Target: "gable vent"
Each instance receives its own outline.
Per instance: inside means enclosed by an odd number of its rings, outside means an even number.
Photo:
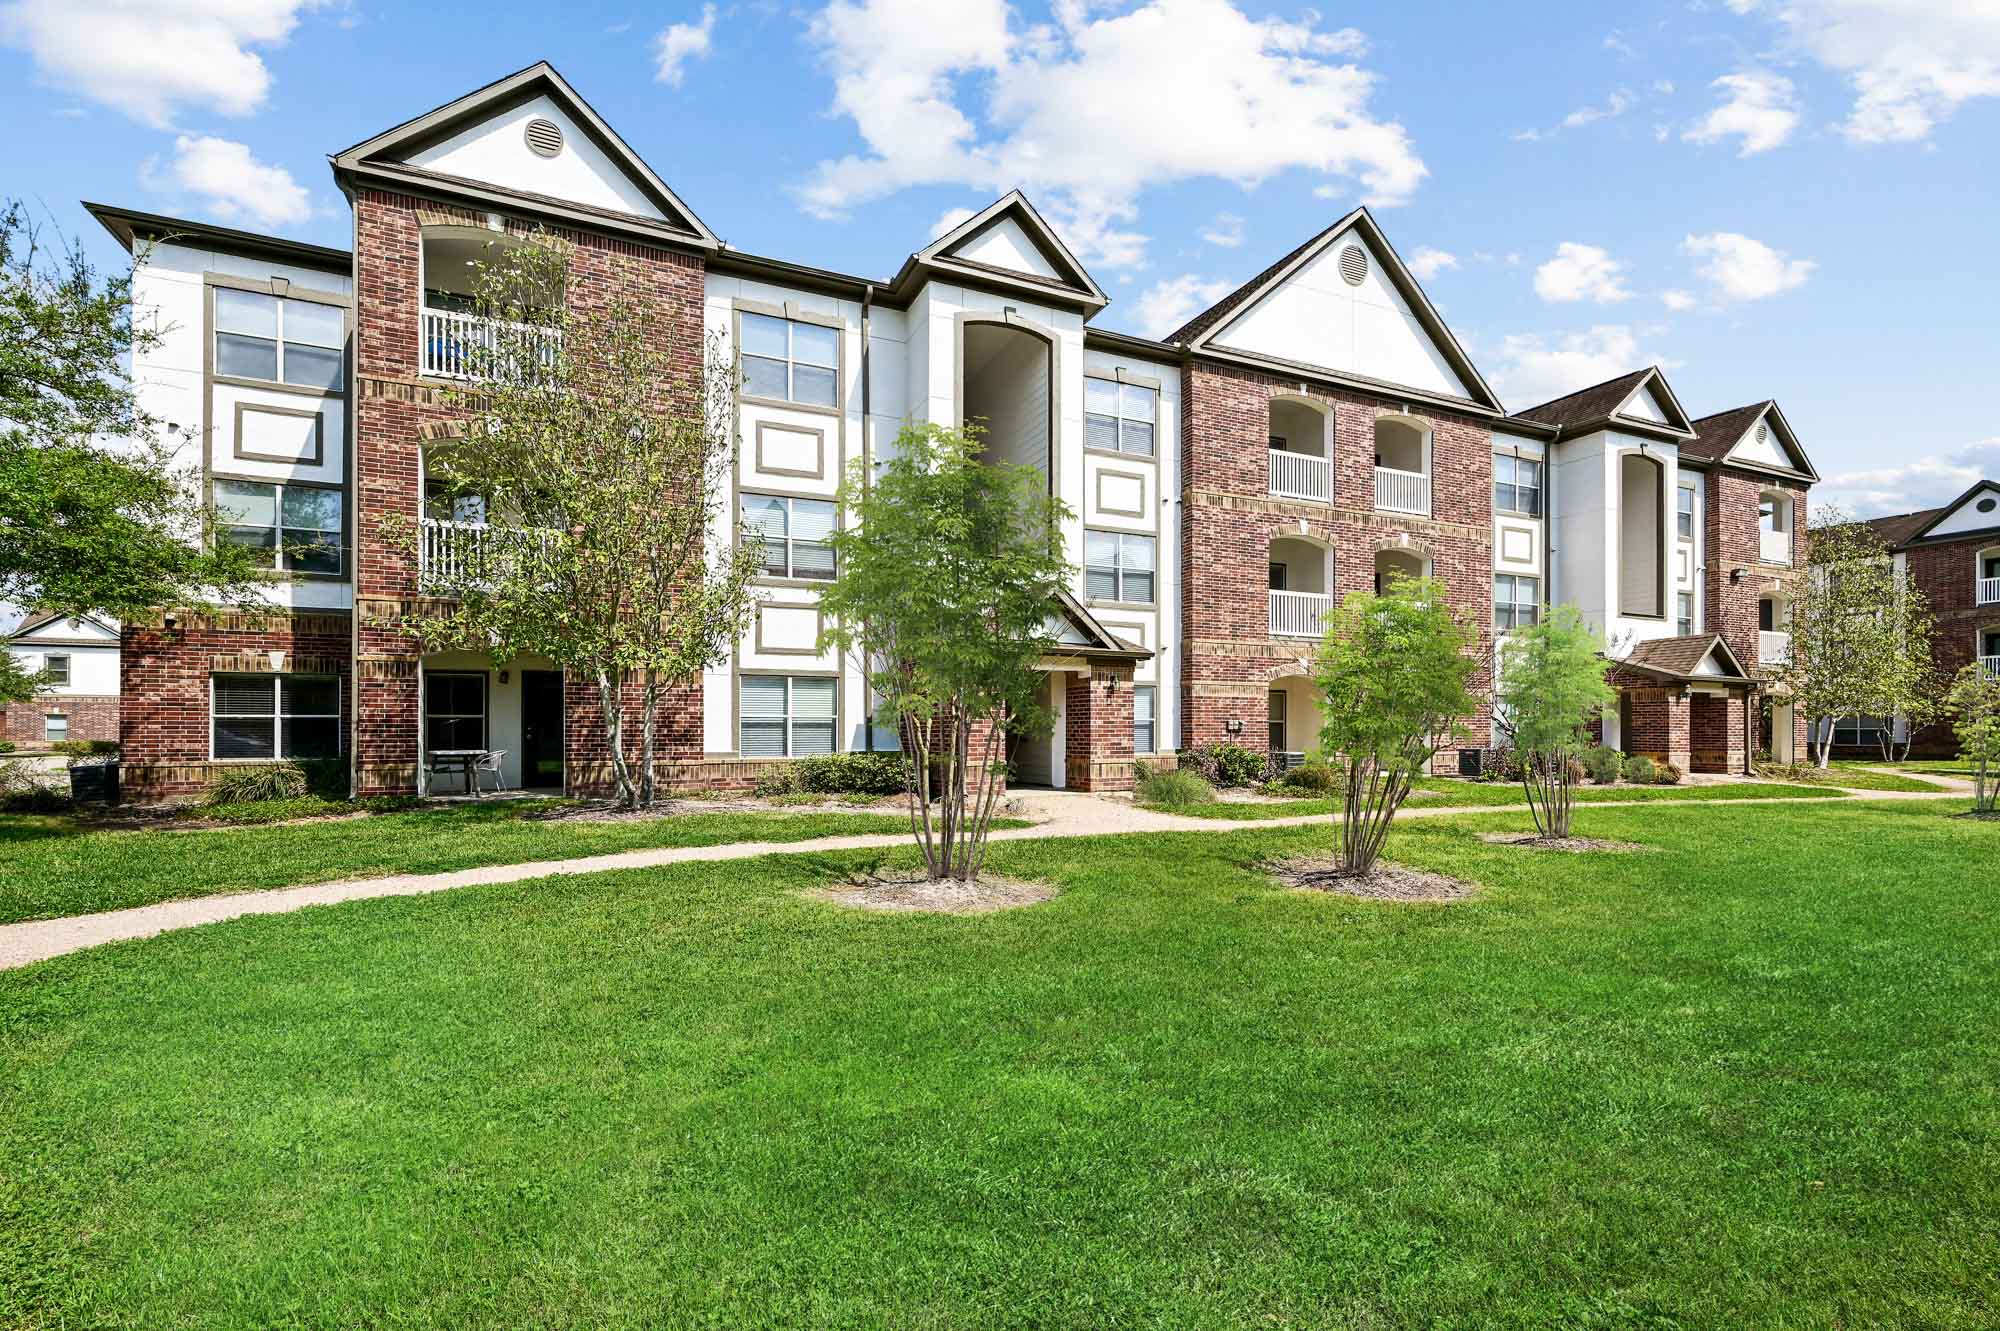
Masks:
[[[545,118],[536,118],[529,121],[525,128],[525,140],[531,151],[544,158],[554,158],[561,152],[564,142],[563,130],[554,122]]]
[[[1765,423],[1760,422],[1756,430],[1756,441],[1761,444],[1767,442],[1768,438],[1768,427]]]
[[[1339,269],[1342,277],[1350,286],[1360,286],[1367,277],[1369,266],[1367,253],[1358,246],[1350,245],[1342,249],[1339,256]]]

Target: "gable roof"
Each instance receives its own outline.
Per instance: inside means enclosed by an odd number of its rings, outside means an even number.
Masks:
[[[1893,548],[1909,543],[1916,533],[1932,525],[1958,505],[1955,504],[1865,520],[1862,524],[1869,528],[1887,545]]]
[[[146,241],[179,240],[205,244],[235,254],[258,255],[298,266],[347,273],[353,264],[349,250],[318,245],[83,200],[81,205],[131,254]]]
[[[1728,462],[1758,470],[1779,471],[1763,464],[1729,456],[1759,417],[1767,417],[1787,455],[1793,459],[1795,474],[1814,480],[1820,479],[1775,400],[1763,401],[1713,414],[1694,421],[1695,438],[1682,445],[1682,457],[1710,463]]]
[[[707,251],[721,247],[718,238],[651,168],[547,62],[543,60],[345,149],[331,158],[336,175],[369,178],[391,185],[424,187],[514,205],[597,226],[608,225]],[[663,215],[664,221],[520,191],[485,181],[472,181],[410,165],[406,158],[476,123],[542,95],[548,97],[570,116]]]
[[[1906,533],[1889,541],[1893,545],[1911,545],[1923,540],[1983,491],[1990,491],[2000,497],[2000,482],[1982,478],[1949,503],[1940,507],[1894,518],[1877,519],[1867,525],[1900,521],[1907,524]],[[2000,528],[2000,509],[1997,508],[1992,525],[1943,534],[1951,539],[1983,534]]]
[[[1054,297],[1095,310],[1109,303],[1109,297],[1020,190],[1015,188],[909,257],[891,284],[899,291],[907,289],[924,270],[934,270],[1008,286],[1018,286],[1042,301]],[[980,238],[1010,220],[1017,225],[1056,276],[1052,278],[968,257],[964,252]]]
[[[1514,414],[1512,418],[1580,433],[1611,426],[1640,433],[1654,433],[1680,442],[1692,437],[1694,430],[1658,365],[1628,372]],[[1667,419],[1666,424],[1620,413],[1619,409],[1638,392],[1651,391]]]
[[[1058,613],[1071,621],[1089,641],[1085,644],[1059,643],[1050,655],[1061,657],[1091,657],[1133,661],[1149,659],[1154,655],[1150,650],[1117,637],[1077,598],[1066,589],[1058,593]]]
[[[121,636],[117,623],[89,613],[73,615],[60,612],[31,612],[5,636],[6,641],[18,643],[23,639],[56,625],[66,627],[72,620],[91,625],[109,636],[109,640],[102,642],[87,639],[47,638],[43,641],[79,645],[117,647]]]
[[[1749,675],[1722,637],[1712,633],[1697,634],[1650,640],[1636,644],[1626,658],[1616,664],[1663,678],[1685,681],[1713,680],[1720,678],[1749,679]],[[1712,652],[1729,673],[1721,675],[1702,675],[1697,673],[1702,663],[1710,657]]]
[[[1475,396],[1461,400],[1498,414],[1504,412],[1503,406],[1365,206],[1347,214],[1187,321],[1165,339],[1197,352],[1208,351],[1210,339],[1231,319],[1347,234],[1356,233],[1381,261],[1384,273],[1463,385]],[[1307,367],[1317,369],[1333,378],[1362,382],[1370,388],[1424,398],[1437,395],[1341,372],[1333,367]],[[1234,352],[1238,356],[1268,362],[1270,358]]]

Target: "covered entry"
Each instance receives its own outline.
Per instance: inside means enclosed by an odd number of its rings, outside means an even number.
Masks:
[[[1618,691],[1617,746],[1628,756],[1644,756],[1658,763],[1672,763],[1683,772],[1749,774],[1754,751],[1758,686],[1720,635],[1699,634],[1642,642],[1608,672],[1608,679]]]
[[[1134,667],[1152,653],[1114,635],[1071,595],[1064,593],[1049,625],[1058,645],[1038,667],[1046,677],[1041,700],[1048,716],[1045,728],[1011,727],[1006,738],[1010,785],[1057,789],[1130,790],[1135,778]]]

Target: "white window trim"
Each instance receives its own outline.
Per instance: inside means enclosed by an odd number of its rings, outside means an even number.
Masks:
[[[1543,459],[1522,457],[1512,454],[1496,454],[1494,461],[1494,503],[1496,513],[1539,520],[1543,515],[1545,465]],[[1517,499],[1523,490],[1532,490],[1536,497],[1536,507],[1532,511],[1516,507],[1505,507],[1500,503],[1499,492],[1502,484],[1506,484],[1516,492]],[[1519,471],[1524,465],[1535,468],[1536,480],[1534,486],[1524,486],[1518,481]],[[1503,461],[1512,464],[1517,480],[1503,483],[1498,472]]]
[[[1156,604],[1160,589],[1159,544],[1157,536],[1149,533],[1124,532],[1099,528],[1085,528],[1085,576],[1087,593],[1090,573],[1094,570],[1112,572],[1114,580],[1114,595],[1110,597],[1086,597],[1091,600],[1108,601],[1122,605],[1151,606]],[[1143,600],[1129,600],[1125,594],[1126,569],[1124,552],[1128,541],[1144,541],[1152,544],[1152,560],[1150,569],[1130,569],[1133,574],[1143,573],[1152,580],[1152,594]],[[1089,563],[1090,539],[1092,535],[1112,538],[1116,543],[1116,561],[1111,565]]]
[[[744,395],[755,400],[779,402],[821,411],[838,411],[841,407],[842,386],[841,366],[843,329],[825,324],[757,310],[741,309],[739,325],[754,317],[774,320],[786,324],[786,355],[780,358],[739,349],[742,358],[785,364],[786,393],[781,399],[750,391],[746,374]],[[795,351],[796,331],[801,325],[832,333],[834,340],[833,365],[825,366],[800,360]],[[833,385],[832,399],[825,403],[800,399],[796,389],[796,369],[802,365],[811,370],[823,371],[832,377]]]
[[[1085,436],[1087,440],[1090,417],[1113,421],[1117,448],[1108,449],[1098,445],[1086,445],[1094,451],[1118,454],[1122,456],[1156,459],[1159,453],[1160,435],[1160,415],[1162,396],[1158,388],[1149,385],[1109,378],[1089,373],[1085,377]],[[1153,401],[1153,415],[1151,421],[1141,421],[1136,417],[1126,417],[1123,413],[1124,395],[1127,388],[1149,394]],[[1109,386],[1113,389],[1118,408],[1112,415],[1088,410],[1089,384],[1093,381]],[[1127,420],[1148,425],[1151,430],[1151,446],[1144,452],[1126,448],[1123,426]]]
[[[43,658],[42,669],[51,675],[47,686],[54,688],[67,688],[73,685],[73,655],[68,653],[46,653]],[[61,678],[54,678],[57,662],[61,662]]]
[[[1520,612],[1523,607],[1531,609],[1535,617],[1533,623],[1539,623],[1540,619],[1542,587],[1539,575],[1504,573],[1495,572],[1493,624],[1497,635],[1534,625],[1520,623]],[[1514,593],[1513,599],[1503,602],[1499,596],[1499,585],[1502,578],[1511,580]],[[1503,604],[1511,611],[1514,622],[1502,628],[1500,611]],[[1518,597],[1523,583],[1532,587],[1531,599],[1523,601]]]
[[[462,669],[441,668],[425,671],[419,711],[419,722],[422,729],[424,752],[432,752],[429,742],[429,722],[434,715],[429,706],[431,681],[439,677],[478,678],[481,685],[480,710],[477,714],[480,720],[480,749],[490,747],[492,720],[491,681],[485,670],[474,668]],[[461,712],[445,712],[435,714],[446,719],[463,719],[474,714]]]
[[[1133,685],[1135,723],[1134,721],[1134,755],[1148,755],[1157,753],[1160,725],[1158,690],[1157,685],[1147,684]],[[1145,748],[1140,747],[1138,740],[1137,697],[1142,693],[1148,694],[1152,700],[1151,719],[1145,723],[1152,731],[1153,746]]]
[[[323,760],[284,759],[284,730],[287,719],[321,720],[330,719],[335,721],[336,748],[333,757],[345,756],[345,729],[339,724],[344,695],[339,675],[272,673],[221,670],[210,672],[208,705],[209,761],[244,763]],[[217,755],[215,742],[217,715],[215,704],[215,683],[219,676],[267,679],[272,683],[273,752],[270,757],[221,758]],[[333,713],[286,713],[282,711],[282,689],[278,681],[284,678],[332,680],[335,690]],[[239,714],[260,718],[266,714]]]

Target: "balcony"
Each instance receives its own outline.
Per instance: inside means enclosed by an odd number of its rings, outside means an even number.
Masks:
[[[2000,679],[2000,655],[1991,655],[1978,658],[1980,667],[1987,677],[1993,679]]]
[[[1269,593],[1269,610],[1270,632],[1272,636],[1318,638],[1322,635],[1324,618],[1333,608],[1333,596],[1324,593],[1294,592],[1273,590]]]
[[[1789,664],[1790,654],[1790,636],[1789,632],[1760,631],[1758,635],[1758,661],[1760,665],[1777,666]]]
[[[1380,511],[1428,516],[1431,511],[1431,485],[1429,474],[1377,466],[1375,470],[1375,508]]]
[[[2000,602],[2000,578],[1979,578],[1976,584],[1976,595],[1977,603],[1982,605]]]
[[[544,544],[550,533],[471,522],[426,518],[421,521],[419,565],[419,587],[423,592],[438,592],[480,578],[499,561],[520,550]]]
[[[553,366],[561,343],[559,330],[503,321],[453,310],[426,308],[421,313],[420,373],[426,376],[472,380],[489,380],[501,377],[498,371],[516,359],[543,371]]]
[[[1273,449],[1268,452],[1269,491],[1272,496],[1326,502],[1331,496],[1331,472],[1329,460],[1317,455]]]
[[[1791,535],[1789,531],[1782,530],[1776,531],[1766,529],[1760,532],[1759,560],[1771,564],[1789,564],[1791,560]]]

